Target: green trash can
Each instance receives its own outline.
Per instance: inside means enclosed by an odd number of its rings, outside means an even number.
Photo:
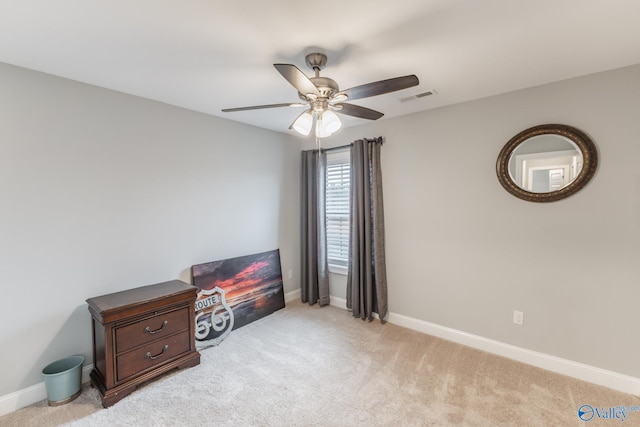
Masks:
[[[84,361],[84,356],[76,355],[64,358],[51,363],[45,367],[42,371],[44,377],[47,396],[49,406],[58,406],[72,401],[80,395],[81,391],[82,365]]]

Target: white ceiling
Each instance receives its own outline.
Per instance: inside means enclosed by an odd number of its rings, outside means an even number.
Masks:
[[[328,65],[320,74],[335,79],[343,89],[373,81],[415,73],[421,84],[411,89],[352,102],[385,113],[383,119],[574,77],[640,63],[640,0],[325,0],[321,2],[277,0],[0,0],[0,61],[286,133],[300,109],[285,108],[229,113],[220,112],[224,108],[299,101],[296,90],[273,68],[272,63],[292,63],[311,76],[304,62],[305,54],[318,49],[329,56]],[[399,100],[434,88],[438,94],[404,103]],[[346,126],[362,124],[367,120],[344,117]]]

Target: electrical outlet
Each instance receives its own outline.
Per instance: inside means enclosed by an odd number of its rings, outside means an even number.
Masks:
[[[514,310],[513,313],[513,323],[518,325],[523,326],[524,320],[524,313],[521,311]]]
[[[293,273],[292,270],[288,270],[288,278],[290,281],[293,277]]]

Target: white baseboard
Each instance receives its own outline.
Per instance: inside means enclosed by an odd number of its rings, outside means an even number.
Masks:
[[[42,382],[3,396],[0,396],[0,416],[10,413],[22,408],[47,399],[47,394],[44,381]],[[93,368],[93,364],[84,366],[82,370],[82,383],[84,384],[90,381],[89,374]]]
[[[398,314],[389,312],[388,321],[393,324],[491,353],[567,376],[599,385],[636,396],[640,396],[640,378],[633,377],[550,355],[515,346],[450,328]],[[346,299],[331,296],[331,305],[341,308],[346,310]]]
[[[290,302],[295,300],[299,300],[301,297],[301,293],[300,289],[299,289],[292,291],[288,292],[284,295],[285,301],[285,303]]]
[[[330,296],[330,305],[343,309],[347,309],[346,303],[346,299],[341,298],[333,296]]]
[[[393,324],[491,353],[571,377],[637,396],[640,396],[640,379],[565,359],[515,346],[439,325],[390,312],[388,321]],[[4,396],[0,396],[0,416],[4,415],[46,399],[47,398],[45,384],[43,382]],[[346,310],[346,299],[331,296],[330,305]],[[300,290],[294,290],[285,294],[285,302],[293,301],[300,298]],[[90,381],[89,374],[93,368],[92,364],[83,367],[82,380],[83,384]]]

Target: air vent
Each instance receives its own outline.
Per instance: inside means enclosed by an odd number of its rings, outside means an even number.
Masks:
[[[412,96],[400,99],[400,102],[404,103],[405,102],[411,101],[422,98],[434,95],[437,95],[437,91],[434,89],[432,89],[425,92],[420,93]]]

